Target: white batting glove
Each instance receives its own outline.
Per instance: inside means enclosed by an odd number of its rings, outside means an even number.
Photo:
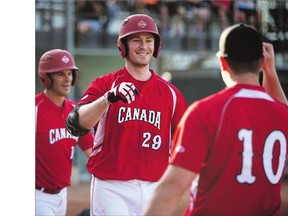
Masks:
[[[127,82],[122,82],[112,89],[104,94],[104,97],[106,101],[106,104],[109,104],[114,103],[120,100],[121,100],[126,103],[130,104],[131,102],[135,100],[135,95],[138,95],[138,91],[133,83]]]

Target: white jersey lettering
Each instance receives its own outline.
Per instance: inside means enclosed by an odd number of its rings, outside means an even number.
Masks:
[[[72,135],[65,129],[67,128],[53,128],[55,129],[50,129],[49,132],[49,138],[50,144],[54,144],[58,141],[64,139],[71,138],[76,140],[77,141],[78,141],[78,137]]]
[[[160,131],[161,113],[162,112],[151,110],[142,109],[136,108],[124,107],[120,107],[118,113],[118,123],[120,124],[128,121],[135,120],[143,121],[151,124],[158,128]]]
[[[147,122],[147,118],[146,111],[147,110],[143,109],[141,111],[140,119],[139,120]]]

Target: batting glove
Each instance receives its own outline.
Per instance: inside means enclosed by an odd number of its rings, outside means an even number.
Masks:
[[[121,83],[109,91],[104,94],[105,101],[107,105],[109,105],[118,101],[121,100],[126,103],[130,104],[131,102],[135,100],[135,95],[138,95],[138,91],[133,83],[127,82],[123,82]]]

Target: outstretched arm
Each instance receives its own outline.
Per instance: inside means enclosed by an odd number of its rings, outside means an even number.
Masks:
[[[69,114],[66,120],[66,127],[69,132],[70,133],[75,136],[82,136],[88,133],[91,128],[98,123],[102,116],[111,104],[121,100],[126,103],[130,103],[134,101],[135,97],[138,93],[138,91],[133,83],[125,82],[120,83],[120,84],[106,92],[105,94],[96,100],[90,103],[76,106]]]
[[[264,57],[263,68],[263,86],[270,95],[280,101],[288,105],[288,102],[284,92],[282,88],[278,77],[277,74],[275,66],[275,59],[274,54],[273,45],[268,43],[263,43],[263,53]]]
[[[185,169],[174,165],[169,165],[159,182],[159,184],[155,190],[153,195],[143,216],[155,216],[155,215],[159,216],[164,215],[162,216],[174,215],[175,212],[178,206],[180,201],[190,187],[193,179],[195,178],[196,174]]]
[[[103,114],[107,109],[107,108],[110,104],[115,103],[120,100],[126,103],[130,103],[135,100],[135,96],[138,94],[138,90],[136,88],[133,83],[125,82],[123,82],[118,85],[109,91],[107,92],[101,97],[97,100],[91,103],[81,106],[78,112],[79,112],[79,124],[86,129],[91,128],[98,122]]]

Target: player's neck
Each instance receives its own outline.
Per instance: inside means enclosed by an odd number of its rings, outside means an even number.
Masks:
[[[149,69],[149,65],[148,65],[141,67],[135,67],[135,66],[131,64],[127,64],[126,62],[125,66],[127,70],[131,75],[131,76],[137,80],[142,81],[146,81],[150,79],[152,75],[152,74]]]
[[[248,73],[246,74],[238,75],[233,77],[233,82],[236,84],[241,84],[254,85],[258,86],[260,85],[258,76],[252,73]]]
[[[62,96],[54,93],[53,91],[45,89],[44,92],[44,93],[47,97],[48,98],[56,105],[60,107],[62,107],[65,99],[65,96]]]

